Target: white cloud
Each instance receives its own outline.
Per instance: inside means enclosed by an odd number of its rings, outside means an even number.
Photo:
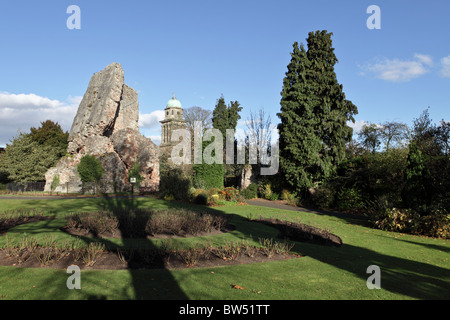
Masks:
[[[356,133],[358,133],[363,127],[365,125],[369,124],[369,123],[363,120],[358,120],[357,122],[356,120],[354,124],[352,121],[348,121],[347,124],[349,127],[353,128],[353,132]]]
[[[154,111],[149,114],[140,114],[139,117],[139,127],[142,128],[150,129],[158,127],[160,127],[160,121],[165,119],[164,118],[164,110],[158,110]]]
[[[82,98],[78,96],[74,97],[70,96],[64,101],[54,100],[31,93],[29,94],[14,94],[6,92],[0,92],[0,146],[4,146],[13,138],[17,135],[18,131],[28,132],[31,127],[39,127],[40,123],[47,120],[51,120],[59,123],[64,130],[70,130],[74,118],[79,104]]]
[[[148,135],[150,136],[145,136],[151,139],[153,143],[157,144],[155,145],[160,145],[161,143],[161,135]]]
[[[440,60],[442,68],[441,71],[441,76],[444,77],[450,77],[450,55],[446,57],[445,57]]]
[[[433,63],[431,56],[422,54],[415,54],[413,59],[409,60],[405,60],[395,59],[391,60],[387,59],[381,60],[374,64],[370,64],[364,67],[365,71],[371,72],[378,78],[392,82],[406,82],[430,72],[429,68]]]
[[[414,57],[418,60],[424,64],[429,65],[427,66],[431,66],[433,65],[433,61],[431,56],[423,54],[415,54]]]

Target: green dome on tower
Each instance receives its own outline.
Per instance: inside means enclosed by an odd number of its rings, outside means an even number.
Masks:
[[[169,100],[166,106],[166,110],[168,108],[177,108],[182,109],[182,107],[180,101],[175,98],[175,94],[174,94],[171,100]]]

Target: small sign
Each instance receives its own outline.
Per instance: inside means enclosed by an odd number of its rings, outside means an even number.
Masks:
[[[136,178],[132,178],[134,177],[130,178],[130,182],[132,183],[136,183]]]

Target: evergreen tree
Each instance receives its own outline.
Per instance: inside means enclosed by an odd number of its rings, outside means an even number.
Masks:
[[[223,151],[224,175],[233,177],[239,175],[242,169],[242,165],[237,165],[235,160],[233,164],[226,164],[226,130],[229,129],[235,130],[240,117],[239,113],[242,109],[238,101],[231,101],[227,107],[224,97],[223,98],[223,94],[217,101],[216,105],[213,111],[212,122],[213,128],[220,130],[223,138]],[[237,150],[237,142],[235,139],[233,149],[234,147],[234,155],[236,158]]]
[[[53,166],[59,158],[56,153],[53,147],[49,145],[40,145],[38,142],[34,141],[30,134],[20,133],[17,137],[13,139],[12,143],[8,144],[0,159],[0,171],[7,173],[9,181],[22,182],[28,182],[45,181],[45,174],[49,168]]]
[[[417,143],[413,141],[410,145],[407,161],[407,166],[405,170],[405,183],[402,192],[402,199],[405,207],[417,209],[422,206],[428,204],[428,198],[427,191],[425,187],[426,169],[423,155]]]
[[[219,129],[221,131],[224,141],[224,146],[225,148],[226,130],[231,129],[235,130],[237,125],[238,120],[241,118],[239,113],[242,109],[238,101],[231,101],[227,107],[223,94],[217,101],[216,105],[213,111],[212,120],[213,128]]]
[[[309,82],[313,89],[313,104],[314,112],[318,121],[317,133],[322,142],[322,149],[321,154],[324,163],[323,172],[325,178],[334,173],[336,166],[345,158],[345,144],[352,140],[353,129],[347,125],[348,121],[354,121],[353,115],[357,113],[357,108],[351,101],[347,100],[343,91],[343,86],[338,83],[334,67],[338,60],[335,56],[331,38],[332,34],[324,30],[322,31],[310,32],[307,40],[308,44],[308,50],[307,55],[311,65]]]
[[[305,195],[308,189],[332,176],[335,172],[338,164],[345,158],[345,144],[351,141],[353,130],[346,124],[349,120],[354,121],[353,115],[357,113],[357,108],[349,101],[345,99],[342,86],[338,83],[334,69],[337,60],[332,47],[331,34],[325,31],[309,32],[307,51],[295,41],[284,81],[281,96],[281,111],[278,115],[281,121],[278,127],[280,135],[280,169],[287,181],[299,193]]]
[[[78,173],[83,184],[94,182],[94,193],[96,193],[96,188],[100,180],[104,173],[103,167],[100,161],[95,156],[91,155],[86,155],[81,158],[80,162],[77,167]]]
[[[69,133],[63,131],[60,125],[50,120],[44,121],[46,122],[41,122],[41,126],[38,128],[31,127],[30,132],[32,139],[37,142],[41,145],[46,145],[52,147],[56,153],[59,158],[65,155],[67,150]]]
[[[5,151],[0,160],[0,178],[4,181],[27,182],[45,181],[45,174],[49,168],[55,165],[58,159],[62,157],[66,152],[67,146],[68,133],[63,131],[58,123],[54,123],[51,119],[41,123],[41,126],[37,128],[32,127],[29,133],[21,133],[16,137],[6,146]]]
[[[316,123],[310,99],[312,95],[312,91],[307,81],[310,64],[303,45],[299,48],[296,41],[293,46],[293,51],[291,54],[291,60],[287,67],[288,70],[283,81],[282,97],[281,102],[281,111],[278,115],[281,121],[278,127],[279,132],[280,170],[294,189],[299,192],[303,192],[308,188],[313,186],[315,172],[318,170],[321,160],[319,156],[320,146],[320,141],[315,132]]]

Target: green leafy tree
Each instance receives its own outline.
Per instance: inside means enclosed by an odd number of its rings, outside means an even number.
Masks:
[[[30,134],[20,133],[17,137],[13,139],[11,144],[8,144],[4,152],[0,158],[0,170],[8,175],[8,180],[18,182],[28,182],[45,181],[45,174],[49,168],[53,166],[59,158],[53,147],[49,145],[41,145],[33,139]]]
[[[386,150],[390,150],[388,149],[393,145],[391,144],[397,145],[401,145],[403,142],[408,140],[409,136],[409,129],[407,125],[403,123],[394,121],[389,121],[384,123],[383,123],[380,129],[381,133],[381,138],[385,143]]]
[[[358,133],[358,138],[360,142],[361,146],[362,146],[368,151],[372,153],[375,153],[380,146],[381,145],[382,133],[382,127],[376,124],[370,123],[369,124],[365,124]]]
[[[428,193],[425,187],[425,183],[426,169],[424,159],[422,154],[417,143],[413,141],[410,145],[410,148],[407,160],[407,165],[405,171],[405,183],[404,187],[402,191],[402,195],[403,203],[409,208],[416,209],[424,205],[428,204],[427,197],[428,199],[427,192]]]
[[[80,162],[77,167],[78,173],[83,184],[90,183],[94,182],[94,193],[96,193],[96,188],[98,184],[104,173],[103,167],[101,163],[95,156],[91,155],[86,155],[81,158]]]
[[[437,128],[430,117],[429,112],[429,108],[426,108],[419,117],[414,119],[413,123],[412,134],[412,139],[422,154],[427,155],[433,156],[441,154],[441,147],[439,144],[437,137]]]
[[[63,131],[60,125],[50,120],[46,120],[48,121],[41,122],[41,126],[38,128],[31,127],[30,132],[33,141],[35,141],[41,145],[51,146],[58,157],[61,157],[65,155],[67,150],[69,133]]]
[[[450,153],[450,121],[446,121],[442,120],[441,119],[440,124],[437,128],[437,142],[439,145],[441,149],[442,154],[448,156]]]
[[[347,121],[354,121],[353,115],[357,113],[357,108],[349,101],[345,99],[342,86],[337,81],[334,66],[337,60],[332,47],[331,34],[325,31],[309,32],[307,52],[302,44],[299,48],[297,41],[294,43],[290,61],[283,83],[283,88],[281,94],[281,111],[278,115],[282,121],[278,127],[280,135],[280,169],[287,180],[298,193],[305,195],[308,189],[332,176],[336,171],[338,164],[345,159],[346,144],[352,139],[353,129],[347,125]]]

